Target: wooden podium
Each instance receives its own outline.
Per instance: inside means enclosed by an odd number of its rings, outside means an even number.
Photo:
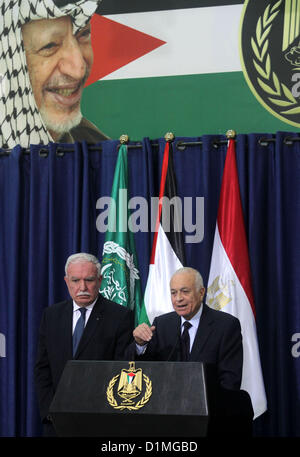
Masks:
[[[208,404],[204,368],[201,362],[134,362],[100,361],[69,361],[65,368],[50,408],[50,412],[58,436],[73,437],[79,436],[84,437],[179,437],[197,437],[206,436],[208,423]]]

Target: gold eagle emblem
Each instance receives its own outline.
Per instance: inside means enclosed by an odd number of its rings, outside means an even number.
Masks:
[[[108,403],[115,409],[122,410],[126,409],[131,410],[137,410],[143,407],[149,400],[152,394],[152,383],[149,378],[149,377],[142,373],[142,368],[135,369],[135,362],[131,361],[129,364],[129,369],[122,369],[120,374],[113,377],[110,381],[106,392]],[[114,388],[118,381],[118,387],[115,389],[118,396],[122,399],[119,405],[114,396]],[[143,391],[143,380],[145,385],[145,392],[142,398],[135,403],[133,400],[142,395]]]

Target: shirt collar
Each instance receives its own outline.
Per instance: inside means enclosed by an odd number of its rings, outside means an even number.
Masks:
[[[190,322],[192,326],[198,327],[200,319],[202,314],[203,308],[203,304],[202,302],[200,308],[197,312],[188,322]],[[181,327],[187,319],[185,319],[182,315],[181,318]]]
[[[95,304],[98,299],[98,295],[97,297],[94,301],[94,302],[90,304],[85,307],[88,310],[92,310]],[[81,307],[77,305],[75,301],[73,299],[73,312],[74,312],[81,308]]]

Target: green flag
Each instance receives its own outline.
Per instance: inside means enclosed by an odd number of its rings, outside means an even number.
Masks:
[[[102,280],[100,288],[100,292],[105,298],[130,308],[135,312],[135,324],[138,323],[142,299],[139,273],[133,232],[128,229],[128,219],[130,215],[128,208],[128,176],[127,145],[121,145],[118,155],[114,176],[108,216],[108,229],[106,233],[102,257]]]

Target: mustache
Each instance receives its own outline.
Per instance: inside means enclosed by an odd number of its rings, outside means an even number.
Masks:
[[[45,87],[45,89],[55,89],[62,88],[69,85],[72,86],[74,85],[78,85],[78,88],[84,85],[89,76],[90,72],[91,71],[87,68],[84,75],[82,79],[80,80],[75,79],[68,75],[62,75],[53,77],[50,81],[48,81]]]
[[[90,296],[92,295],[88,292],[79,292],[80,293],[76,294],[77,297],[84,296],[88,296],[86,295]]]

